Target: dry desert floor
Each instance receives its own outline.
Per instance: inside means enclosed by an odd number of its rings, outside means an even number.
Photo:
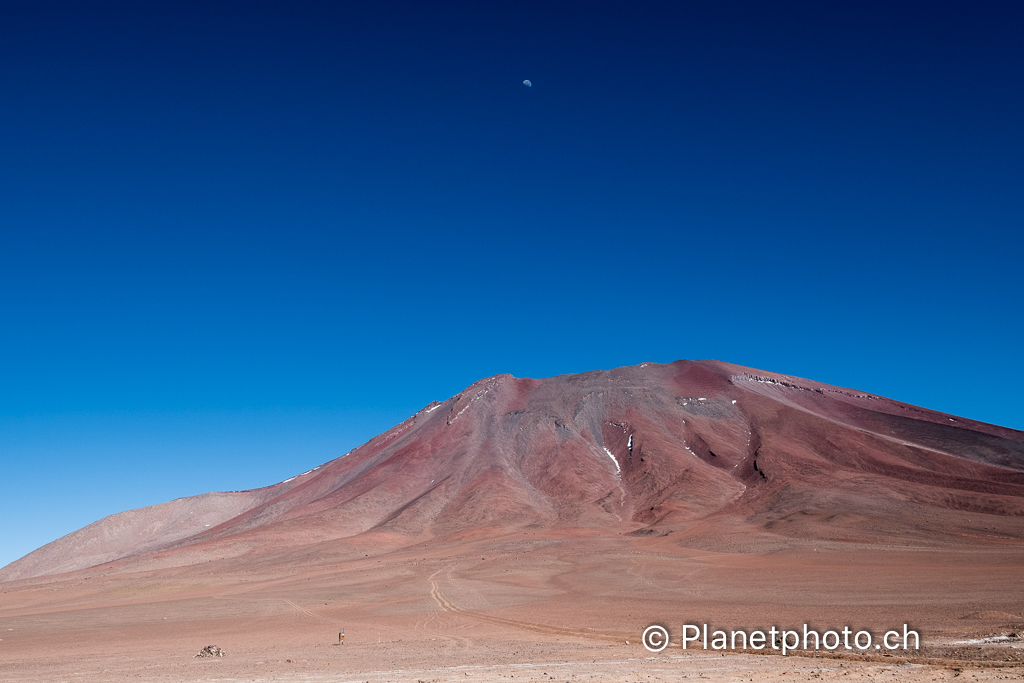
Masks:
[[[0,584],[0,682],[243,681],[406,682],[491,681],[788,681],[792,680],[973,681],[1024,680],[1024,552],[1013,546],[924,548],[807,543],[806,547],[698,549],[664,538],[589,537],[577,533],[515,532],[496,538],[467,538],[388,551],[371,543],[335,543],[124,574],[101,568],[62,575]],[[689,623],[727,629],[797,628],[806,623],[820,630],[845,626],[880,633],[908,625],[923,636],[921,650],[789,653],[719,652],[678,645],[682,625]],[[674,641],[662,653],[650,653],[639,642],[645,626],[667,625]],[[224,649],[224,657],[194,657],[207,644]]]

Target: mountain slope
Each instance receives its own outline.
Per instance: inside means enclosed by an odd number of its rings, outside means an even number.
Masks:
[[[0,570],[0,580],[13,580],[107,564],[109,571],[197,562],[205,558],[255,554],[345,538],[383,544],[404,544],[468,532],[497,533],[524,527],[588,528],[598,533],[662,536],[674,533],[679,543],[713,545],[757,536],[792,541],[942,543],[950,539],[982,543],[1019,543],[1024,537],[1024,433],[955,417],[850,390],[715,361],[678,361],[534,380],[501,375],[481,380],[443,403],[435,403],[344,456],[280,484],[255,491],[199,496],[112,516],[49,544]]]

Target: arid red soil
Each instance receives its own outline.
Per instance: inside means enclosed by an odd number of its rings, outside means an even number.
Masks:
[[[115,515],[59,540],[0,570],[0,681],[243,680],[375,681],[528,680],[783,680],[868,678],[881,680],[1010,679],[1024,676],[1024,436],[1024,434],[844,389],[713,361],[680,361],[540,380],[495,376],[426,409],[351,453],[288,481],[257,491],[202,496]],[[714,629],[868,629],[875,639],[906,624],[922,636],[921,650],[844,650],[789,653],[680,648],[682,624],[707,624]],[[644,627],[658,623],[669,628],[673,643],[658,654],[639,644]],[[193,658],[207,644],[225,649],[225,657]]]

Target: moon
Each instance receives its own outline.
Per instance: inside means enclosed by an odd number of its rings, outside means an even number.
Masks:
[[[532,82],[528,79],[523,81],[523,85],[524,85],[527,87],[532,87]]]

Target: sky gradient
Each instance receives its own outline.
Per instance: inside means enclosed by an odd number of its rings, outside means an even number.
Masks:
[[[498,372],[537,377],[684,358],[713,358],[858,389],[992,423],[1024,430],[1024,342],[1024,124],[1024,5],[1011,2],[908,2],[476,3],[68,3],[4,2],[0,24],[0,565],[110,513],[197,493],[267,486],[340,455],[427,404]]]

